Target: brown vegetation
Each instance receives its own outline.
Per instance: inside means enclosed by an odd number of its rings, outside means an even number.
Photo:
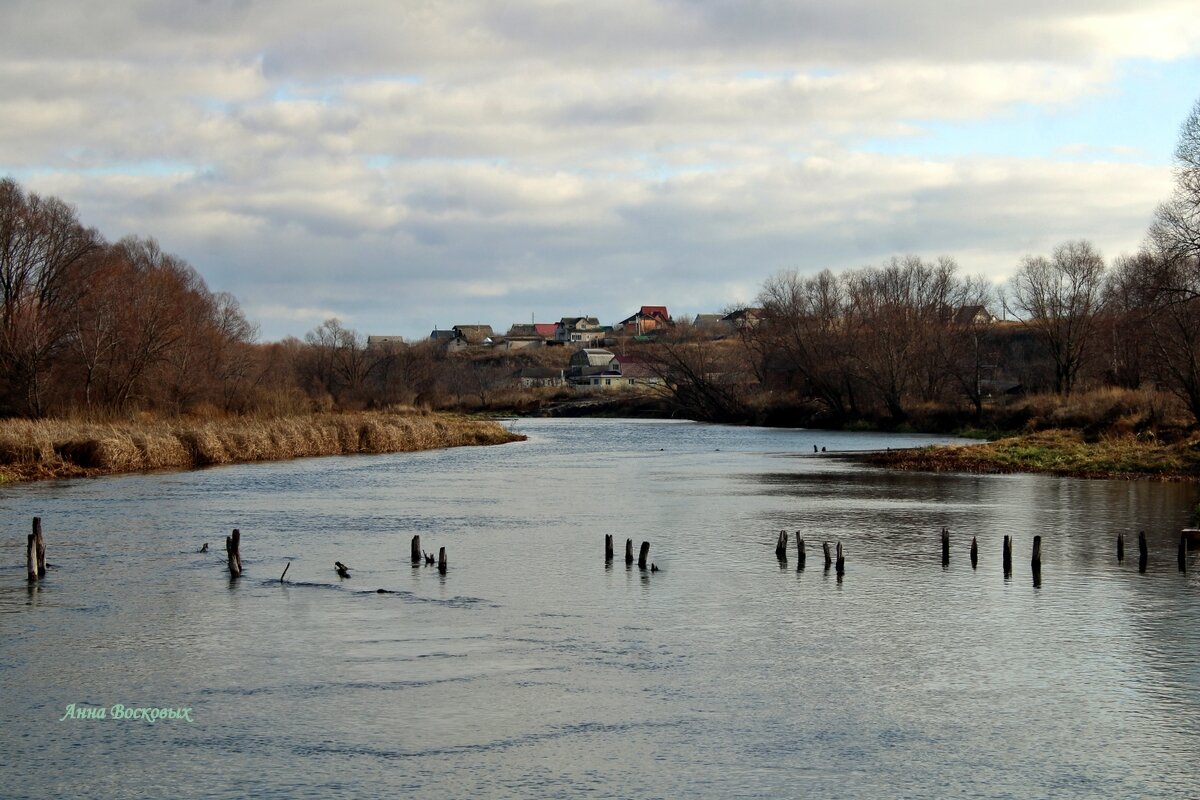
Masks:
[[[376,412],[339,414],[330,413],[265,419],[243,418],[192,419],[171,421],[148,419],[119,423],[93,423],[58,420],[7,420],[0,423],[0,482],[122,473],[162,469],[186,469],[213,465],[331,455],[403,452],[461,446],[501,444],[525,439],[492,422],[445,414]]]

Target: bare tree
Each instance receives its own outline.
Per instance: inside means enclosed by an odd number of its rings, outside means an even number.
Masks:
[[[850,352],[864,381],[878,393],[889,415],[897,422],[908,416],[905,407],[911,395],[917,393],[924,399],[933,399],[945,374],[942,368],[944,343],[961,300],[960,285],[956,277],[957,266],[952,259],[944,257],[935,262],[926,262],[915,256],[892,259],[882,267],[857,270],[845,276],[849,300],[848,327],[853,343]]]
[[[1046,346],[1054,362],[1056,391],[1068,396],[1075,387],[1080,371],[1093,341],[1098,313],[1101,308],[1106,265],[1098,250],[1087,240],[1065,242],[1055,247],[1050,258],[1027,255],[1009,284],[1011,303],[1008,307],[1017,313],[1025,325],[1036,331]]]
[[[40,416],[47,410],[43,391],[50,367],[67,342],[69,333],[68,311],[88,283],[82,271],[101,241],[97,233],[80,225],[72,208],[56,198],[44,198],[32,193],[27,194],[13,180],[0,180],[0,366],[7,380],[10,409]]]
[[[1157,208],[1149,237],[1154,248],[1179,263],[1187,263],[1187,259],[1200,256],[1200,101],[1197,101],[1181,127],[1175,153],[1175,186],[1171,197]],[[1182,285],[1174,287],[1162,287],[1186,292],[1186,287]]]
[[[771,371],[786,375],[786,383],[820,402],[835,419],[842,419],[849,415],[855,406],[848,368],[847,335],[845,323],[847,300],[842,281],[828,269],[805,279],[794,271],[782,272],[768,279],[759,295],[763,318],[760,325],[747,329],[752,347],[763,364],[763,377]]]

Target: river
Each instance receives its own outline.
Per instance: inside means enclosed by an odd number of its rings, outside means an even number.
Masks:
[[[508,423],[529,441],[497,447],[316,459],[0,488],[8,530],[0,546],[0,797],[550,797],[1193,798],[1200,795],[1200,560],[1180,574],[1174,548],[1199,494],[1195,486],[1024,476],[930,475],[882,471],[841,458],[845,450],[911,446],[937,437],[745,428],[662,421],[521,419]],[[43,517],[52,571],[40,588],[26,586],[23,542],[34,515]],[[808,542],[807,568],[774,558],[775,535],[785,528]],[[427,550],[448,549],[448,573],[409,563],[409,540],[416,533]],[[223,564],[224,536],[240,528],[245,576],[232,582]],[[189,710],[187,719],[116,719],[114,705]],[[654,573],[623,564],[626,537],[650,541]],[[845,545],[845,579],[823,570],[820,542]],[[1042,582],[1034,586],[1028,560],[1033,535],[1043,536]],[[1002,576],[1001,540],[1016,537],[1015,573]],[[1150,538],[1149,568],[1138,574],[1137,530]],[[106,719],[72,718],[71,706],[106,709]],[[939,532],[951,530],[952,560],[942,566]],[[603,563],[605,533],[617,538],[617,560]],[[1125,532],[1130,559],[1115,559],[1116,533]],[[977,570],[967,556],[973,535],[981,548]],[[349,564],[351,578],[338,578],[333,562]]]

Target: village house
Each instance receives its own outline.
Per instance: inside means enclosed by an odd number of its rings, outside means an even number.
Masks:
[[[605,326],[601,325],[596,317],[564,317],[556,326],[555,339],[560,342],[566,342],[585,345],[603,341],[610,328],[606,331]]]
[[[497,341],[497,347],[507,350],[513,350],[546,346],[555,336],[557,325],[553,323],[540,324],[536,323],[512,324],[503,338]]]
[[[493,342],[493,331],[490,325],[455,325],[453,329],[461,339],[469,345],[476,346],[490,346]]]
[[[623,334],[637,336],[648,334],[652,332],[665,330],[673,325],[666,307],[662,306],[642,306],[639,311],[617,324],[615,328]]]
[[[982,305],[970,305],[960,307],[955,314],[955,323],[960,326],[991,325],[998,322],[998,318],[990,312]]]
[[[612,352],[604,349],[596,348],[581,348],[571,355],[568,365],[567,375],[571,382],[577,384],[582,383],[585,379],[595,376],[620,376],[620,363]]]
[[[738,309],[728,314],[721,318],[721,323],[725,325],[732,330],[739,330],[757,327],[760,323],[763,317],[764,313],[762,308],[757,308],[747,307]]]

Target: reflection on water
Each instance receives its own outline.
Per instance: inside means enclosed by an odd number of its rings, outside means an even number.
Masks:
[[[936,476],[878,471],[812,452],[906,446],[923,437],[752,429],[663,422],[522,420],[513,423],[530,441],[496,448],[316,460],[6,488],[0,494],[11,531],[0,543],[1,796],[131,797],[157,793],[188,797],[491,796],[710,797],[1195,797],[1200,791],[1193,760],[1200,749],[1200,575],[1175,568],[1176,537],[1197,497],[1196,487],[1022,476]],[[69,704],[192,707],[195,722],[57,721]],[[24,533],[32,515],[44,517],[52,574],[33,590],[24,581]],[[448,548],[449,574],[408,564],[409,538],[415,533],[426,549]],[[246,577],[230,582],[221,559],[223,536],[239,526]],[[623,564],[624,538],[652,541],[653,576]],[[798,572],[794,538],[785,564],[772,552],[781,527],[806,538],[807,568]],[[823,570],[821,541],[844,542],[846,579]],[[1034,587],[1028,559],[1034,535],[1042,536],[1042,585]],[[1150,569],[1137,574],[1136,531],[1149,536]],[[1001,574],[1003,536],[1015,537],[1013,576]],[[951,530],[951,563],[942,569],[939,532]],[[617,538],[617,562],[603,564],[604,533]],[[1126,533],[1127,561],[1115,560],[1116,533]],[[977,570],[967,556],[972,536],[980,544]],[[349,564],[352,578],[338,579],[333,561]]]

